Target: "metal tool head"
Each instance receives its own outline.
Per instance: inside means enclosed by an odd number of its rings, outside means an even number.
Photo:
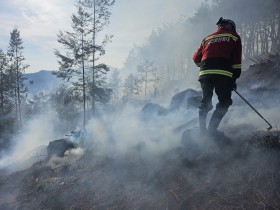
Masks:
[[[272,128],[272,125],[270,125],[267,129],[269,132]]]

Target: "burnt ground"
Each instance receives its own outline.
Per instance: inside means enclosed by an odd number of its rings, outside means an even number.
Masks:
[[[13,209],[25,210],[36,209],[137,209],[141,210],[170,209],[216,209],[280,209],[280,152],[279,131],[274,131],[270,133],[266,131],[258,132],[249,127],[246,134],[241,134],[238,127],[232,127],[230,133],[223,137],[217,138],[204,138],[203,147],[194,149],[186,144],[177,146],[167,151],[152,155],[145,150],[145,145],[140,144],[121,154],[100,153],[98,147],[88,148],[81,157],[69,162],[67,157],[61,160],[44,160],[36,163],[28,169],[11,173],[0,171],[0,209],[6,210]],[[252,65],[242,76],[238,82],[238,86],[251,103],[261,102],[260,99],[265,99],[264,104],[269,109],[269,104],[279,98],[280,60],[280,55],[270,55],[266,58],[260,60],[258,64]]]
[[[247,70],[242,72],[241,77],[237,81],[238,89],[242,89],[242,92],[245,93],[248,98],[251,102],[262,102],[269,108],[269,104],[274,104],[280,98],[280,94],[279,90],[280,86],[280,54],[268,54],[262,57],[253,58],[254,62]],[[264,102],[261,100],[265,100]],[[252,95],[252,97],[249,96]]]
[[[95,149],[89,150],[78,160],[70,164],[59,164],[52,166],[43,161],[35,164],[29,169],[6,175],[2,174],[0,178],[0,209],[117,209],[244,209],[280,209],[280,157],[278,133],[271,133],[263,132],[262,136],[258,134],[252,136],[248,139],[219,138],[219,143],[214,139],[206,139],[215,142],[215,149],[201,150],[194,156],[190,156],[189,149],[183,146],[179,146],[165,153],[148,158],[143,148],[139,147],[133,149],[128,153],[114,157],[106,156],[98,154]],[[271,135],[276,138],[271,139]]]

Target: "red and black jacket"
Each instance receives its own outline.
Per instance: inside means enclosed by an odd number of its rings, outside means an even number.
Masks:
[[[211,34],[204,38],[200,46],[193,55],[193,60],[196,65],[200,67],[200,72],[199,76],[201,78],[207,75],[222,75],[234,78],[235,79],[240,77],[241,71],[242,48],[240,36],[236,33],[220,28],[216,32]]]

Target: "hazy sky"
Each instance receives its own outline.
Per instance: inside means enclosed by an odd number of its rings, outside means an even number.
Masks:
[[[26,62],[31,67],[25,72],[36,72],[40,70],[53,70],[58,69],[57,60],[53,52],[55,48],[61,48],[57,41],[57,32],[60,30],[65,31],[71,31],[71,14],[75,12],[75,7],[72,5],[77,1],[73,0],[0,0],[0,17],[1,21],[0,28],[0,48],[5,52],[7,48],[10,37],[10,33],[15,27],[20,30],[23,43]],[[152,30],[166,23],[171,23],[182,17],[192,17],[203,0],[116,0],[115,4],[112,8],[111,23],[103,33],[115,35],[111,42],[106,48],[106,53],[102,61],[111,66],[118,67],[122,67],[124,61],[134,44],[141,45],[150,34]]]

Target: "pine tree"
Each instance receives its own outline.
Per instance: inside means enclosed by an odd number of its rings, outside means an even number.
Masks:
[[[109,41],[110,37],[106,36],[101,45],[96,45],[96,36],[108,22],[109,14],[107,6],[111,5],[111,1],[91,0],[80,0],[76,2],[77,14],[72,14],[72,26],[73,32],[58,32],[58,42],[62,44],[68,50],[65,55],[55,49],[55,54],[59,59],[59,64],[60,66],[59,71],[53,73],[58,77],[70,81],[74,88],[73,91],[82,92],[83,110],[84,115],[83,126],[85,126],[86,118],[86,101],[91,99],[92,103],[95,101],[106,102],[109,100],[110,90],[103,88],[105,83],[105,78],[102,76],[109,71],[109,68],[104,64],[95,65],[95,61],[99,59],[95,56],[97,51],[101,57],[105,52],[104,45]],[[94,75],[91,78],[90,74]]]
[[[5,71],[7,66],[6,61],[6,56],[2,50],[1,48],[0,50],[0,91],[1,107],[1,116],[3,116],[4,112],[4,100],[5,84]]]
[[[16,130],[20,130],[22,126],[22,112],[21,108],[22,100],[26,98],[27,89],[25,85],[24,86],[24,81],[26,78],[24,76],[25,69],[26,69],[30,66],[24,63],[25,58],[23,54],[23,42],[20,36],[20,32],[18,29],[14,29],[11,33],[11,35],[8,49],[7,54],[8,67],[7,68],[7,75],[9,95],[10,99],[13,101],[13,105],[15,110],[15,116]]]
[[[96,65],[96,61],[103,55],[105,54],[104,48],[107,43],[111,41],[112,35],[105,35],[103,40],[99,45],[97,42],[97,37],[104,29],[109,23],[109,21],[111,14],[110,9],[114,4],[116,0],[82,0],[81,2],[91,15],[91,38],[92,38],[91,42],[92,46],[91,54],[91,58],[92,66],[91,64],[92,73],[91,90],[92,110],[94,110],[95,102],[104,97],[99,94],[104,93],[108,96],[110,93],[104,89],[102,87],[104,83],[104,79],[106,79],[102,76],[110,70],[106,64],[100,64]]]
[[[116,69],[114,69],[110,78],[109,83],[109,87],[112,91],[112,95],[111,100],[113,102],[117,102],[119,99],[120,89],[122,85],[122,81],[121,80],[119,71]]]
[[[139,76],[140,81],[144,83],[144,87],[145,99],[146,102],[147,94],[147,90],[150,82],[154,84],[154,90],[156,87],[156,85],[160,79],[158,73],[157,74],[157,69],[154,63],[150,61],[146,60],[146,61],[137,66],[137,72]]]
[[[124,83],[124,93],[126,97],[132,97],[134,95],[139,95],[139,94],[141,91],[141,85],[140,87],[141,82],[135,75],[131,74],[129,74],[125,80]]]
[[[79,120],[79,114],[81,102],[79,94],[80,93],[75,90],[74,91],[74,86],[70,87],[64,84],[60,85],[55,91],[50,94],[50,98],[52,106],[52,107],[56,112],[58,116],[58,117],[61,121],[60,125],[60,129],[63,129],[64,131],[68,131],[76,128],[77,126],[76,122]]]
[[[74,91],[82,93],[82,99],[79,98],[78,100],[82,100],[83,104],[83,126],[85,126],[86,120],[86,110],[87,88],[89,81],[85,78],[88,78],[88,73],[86,65],[89,61],[89,53],[91,44],[88,38],[90,31],[88,26],[90,19],[90,14],[85,11],[82,4],[79,0],[76,5],[77,13],[72,15],[72,26],[73,32],[59,32],[58,37],[58,42],[62,44],[68,50],[65,55],[55,49],[55,54],[59,59],[59,63],[60,67],[58,72],[53,72],[57,77],[71,82]]]
[[[6,56],[2,50],[0,48],[0,98],[1,102],[0,109],[1,114],[0,115],[0,139],[3,135],[4,132],[5,134],[5,128],[6,128],[8,124],[6,120],[5,115],[8,111],[6,107],[9,107],[7,103],[6,96],[7,88],[6,81],[6,77],[5,72],[7,67]]]

